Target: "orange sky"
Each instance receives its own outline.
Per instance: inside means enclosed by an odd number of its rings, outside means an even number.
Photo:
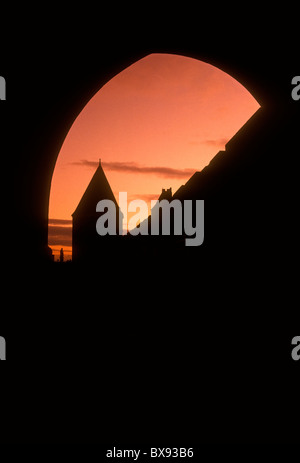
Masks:
[[[162,188],[172,187],[173,193],[192,176],[195,171],[203,169],[215,155],[260,106],[242,85],[221,70],[201,61],[177,55],[151,54],[132,65],[109,81],[88,103],[76,119],[67,135],[58,157],[52,180],[49,209],[49,244],[56,254],[58,248],[63,247],[67,257],[71,250],[71,216],[92,177],[101,158],[103,168],[117,200],[119,191],[126,191],[129,199],[157,200]]]

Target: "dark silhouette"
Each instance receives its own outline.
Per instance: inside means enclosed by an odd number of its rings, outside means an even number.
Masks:
[[[141,253],[149,264],[158,251],[160,254],[160,259],[165,260],[170,258],[170,252],[173,253],[174,249],[185,245],[184,232],[179,235],[174,235],[174,211],[171,207],[170,213],[164,222],[168,221],[169,231],[167,235],[163,228],[162,209],[157,210],[157,234],[152,233],[155,209],[159,207],[159,203],[155,206],[148,218],[136,226],[137,235],[129,232],[124,236],[119,230],[119,219],[120,209],[102,167],[99,161],[99,166],[94,174],[75,211],[72,215],[73,219],[72,237],[73,263],[83,263],[96,264],[103,260],[130,259],[134,261],[141,258]],[[114,236],[108,233],[100,237],[96,230],[96,222],[106,211],[96,212],[98,201],[109,200],[114,203],[116,211]],[[166,201],[170,202],[183,194],[189,198],[189,181],[186,186],[180,188],[181,193],[172,196],[172,189],[163,189],[157,201]],[[148,232],[143,234],[142,228]]]
[[[63,263],[64,261],[64,255],[63,248],[61,248],[60,253],[60,263]]]
[[[171,201],[172,199],[172,189],[170,188],[168,189],[162,189],[162,192],[158,199],[159,201],[162,200],[166,199],[167,200]]]
[[[72,215],[73,220],[72,237],[72,257],[74,262],[83,261],[96,261],[116,252],[117,247],[119,246],[121,237],[117,235],[113,236],[107,235],[103,237],[98,235],[96,229],[96,222],[101,214],[96,211],[96,206],[99,201],[104,200],[112,200],[116,207],[116,230],[119,230],[119,207],[103,170],[100,159],[99,165],[89,184],[76,209]]]
[[[126,256],[134,261],[142,253],[148,264],[155,265],[158,252],[163,263],[173,258],[179,263],[179,258],[189,259],[191,265],[200,257],[202,269],[210,264],[206,241],[213,247],[213,253],[218,255],[222,266],[230,260],[240,266],[247,261],[249,266],[255,265],[258,260],[266,264],[276,258],[274,251],[278,242],[278,237],[282,233],[278,219],[278,205],[276,201],[262,202],[262,192],[268,195],[268,191],[276,191],[278,177],[272,172],[277,168],[272,159],[278,140],[274,140],[274,132],[279,133],[282,126],[281,116],[261,107],[226,145],[225,151],[220,151],[202,171],[196,173],[172,195],[171,189],[163,190],[158,200],[166,199],[170,201],[176,199],[181,201],[205,199],[205,244],[193,250],[193,255],[184,249],[185,245],[184,236],[174,236],[171,228],[171,236],[162,236],[160,226],[160,236],[150,236],[151,216],[148,220],[149,235],[145,236],[140,235],[132,237],[109,236],[101,237],[97,234],[95,224],[99,215],[96,211],[96,203],[102,199],[111,199],[119,212],[118,205],[100,163],[73,216],[73,261],[85,260],[96,261],[100,258],[121,258]],[[264,161],[267,172],[262,172]]]
[[[290,25],[286,24],[287,34],[278,34],[279,21],[262,21],[259,12],[254,8],[257,15],[250,29],[235,15],[222,19],[223,27],[209,27],[201,37],[203,26],[198,17],[194,37],[183,34],[175,23],[177,39],[165,31],[165,41],[151,23],[151,40],[142,39],[142,29],[135,34],[131,43],[125,43],[131,27],[125,21],[126,31],[111,50],[107,39],[112,36],[110,20],[107,30],[97,25],[94,38],[77,28],[63,40],[52,24],[46,34],[41,26],[28,41],[31,30],[27,23],[21,40],[9,59],[18,64],[17,72],[9,72],[10,105],[0,105],[3,128],[6,120],[14,121],[2,167],[13,174],[12,188],[3,192],[3,199],[14,192],[15,204],[3,201],[3,232],[7,231],[3,260],[12,263],[10,287],[18,289],[12,309],[2,310],[1,323],[11,326],[10,358],[20,360],[20,346],[25,346],[32,362],[40,367],[30,369],[29,382],[20,402],[15,393],[7,416],[32,416],[33,420],[16,422],[3,418],[7,430],[11,425],[13,438],[45,443],[58,441],[93,443],[125,440],[126,429],[130,430],[130,439],[166,444],[168,431],[172,442],[241,443],[290,442],[300,437],[297,423],[298,365],[290,358],[290,334],[297,325],[297,278],[295,268],[297,262],[299,175],[298,163],[300,103],[291,99],[291,78],[299,71],[295,69],[297,38],[289,39]],[[179,245],[140,247],[138,243],[152,237],[127,237],[137,251],[121,254],[99,249],[99,255],[94,264],[50,265],[47,243],[48,205],[52,174],[59,151],[70,127],[87,102],[111,77],[151,52],[179,53],[214,64],[235,78],[250,91],[262,107],[203,171],[195,173],[172,197],[205,200],[205,239],[198,249]],[[77,218],[84,225],[84,218],[79,208],[73,215],[75,235]],[[53,360],[55,364],[53,382],[49,374],[49,366]],[[81,240],[80,233],[75,239],[75,256]],[[22,63],[31,70],[19,76]],[[5,55],[0,64],[5,74]],[[52,419],[47,406],[54,407]],[[43,42],[43,54],[36,45]],[[106,189],[97,200],[108,195]],[[24,411],[25,396],[29,407]],[[41,382],[44,367],[46,380]]]

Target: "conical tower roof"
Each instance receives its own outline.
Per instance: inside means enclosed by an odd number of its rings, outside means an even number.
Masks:
[[[101,164],[101,160],[99,160],[99,165],[90,182],[77,207],[72,215],[73,217],[84,216],[94,214],[96,210],[96,206],[99,201],[106,199],[113,201],[118,208],[118,205],[108,181],[106,177]]]

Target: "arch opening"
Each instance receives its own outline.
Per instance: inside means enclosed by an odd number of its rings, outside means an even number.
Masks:
[[[248,120],[260,106],[251,94],[235,79],[218,68],[197,59],[179,55],[161,53],[148,55],[129,66],[106,83],[89,101],[77,117],[67,135],[58,156],[51,183],[49,210],[48,244],[58,258],[62,247],[67,258],[71,258],[72,246],[71,238],[72,224],[71,216],[90,181],[101,157],[101,162],[115,196],[121,191],[126,191],[129,199],[143,199],[150,203],[151,199],[157,199],[163,189],[177,190],[196,172],[202,170]]]

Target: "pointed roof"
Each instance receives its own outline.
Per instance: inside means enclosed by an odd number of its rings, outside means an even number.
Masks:
[[[72,216],[84,215],[88,215],[96,211],[96,204],[100,201],[106,199],[112,200],[118,207],[117,202],[112,191],[108,181],[106,177],[101,164],[100,158],[98,167],[91,180],[89,184]]]

